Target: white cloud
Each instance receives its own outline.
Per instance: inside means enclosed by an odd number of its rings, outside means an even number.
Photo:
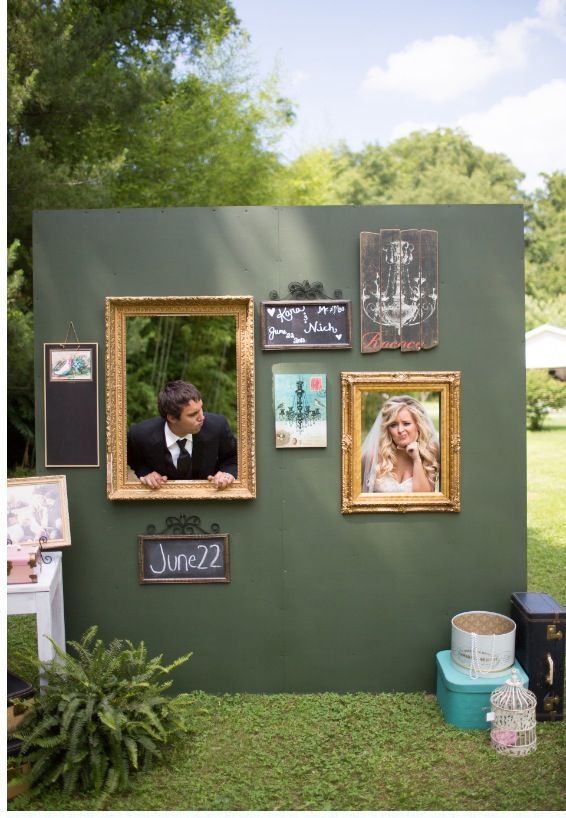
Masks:
[[[292,74],[290,78],[290,85],[294,90],[304,85],[307,80],[310,79],[309,74],[301,69],[296,69]]]
[[[474,143],[487,151],[504,153],[526,177],[522,186],[531,192],[540,182],[539,174],[543,172],[566,171],[566,152],[564,148],[564,135],[566,131],[566,80],[556,80],[545,84],[523,96],[508,96],[487,110],[466,115],[453,122],[426,122],[406,121],[398,125],[392,133],[392,141],[415,131],[430,131],[442,126],[462,128]]]
[[[435,102],[444,102],[485,84],[490,77],[497,71],[498,62],[495,56],[490,54],[487,46],[475,38],[449,35],[436,37],[428,41],[417,40],[401,51],[388,56],[386,68],[375,66],[370,69],[362,85],[362,90],[367,93],[388,91],[405,93]]]
[[[538,26],[543,29],[550,31],[559,38],[566,41],[566,0],[539,0],[537,6],[538,22]]]
[[[530,39],[533,31],[543,29],[559,36],[561,31],[560,21],[564,14],[566,0],[540,0],[536,17],[526,17],[512,23],[494,34],[490,39],[468,36],[447,35],[437,36],[429,40],[416,40],[403,49],[388,56],[385,67],[377,66],[371,67],[361,85],[361,91],[367,95],[385,91],[405,93],[421,99],[439,103],[451,100],[484,86],[493,78],[503,73],[517,70],[526,64]]]
[[[473,142],[487,150],[505,153],[526,176],[524,186],[531,190],[537,183],[537,177],[541,172],[566,171],[566,152],[564,146],[564,135],[566,131],[566,80],[554,80],[522,96],[508,96],[488,110],[463,116],[457,123],[470,137]]]
[[[539,0],[537,7],[537,12],[540,18],[554,20],[566,11],[566,0]]]
[[[442,123],[430,120],[425,122],[413,120],[405,120],[396,125],[391,132],[390,142],[404,137],[416,131],[424,131],[429,132],[441,127],[453,128],[457,127],[455,122],[448,122]]]

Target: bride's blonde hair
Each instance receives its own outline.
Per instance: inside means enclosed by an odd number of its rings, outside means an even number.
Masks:
[[[414,421],[418,432],[418,449],[425,472],[430,482],[434,485],[438,479],[439,469],[439,449],[436,431],[422,404],[417,400],[407,395],[390,397],[383,405],[378,417],[366,439],[362,448],[362,458],[364,477],[364,490],[372,491],[374,482],[382,479],[393,472],[397,462],[397,451],[389,429],[402,409],[407,409]]]

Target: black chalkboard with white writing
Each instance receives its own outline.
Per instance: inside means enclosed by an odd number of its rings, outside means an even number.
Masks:
[[[293,301],[261,301],[260,306],[260,313],[262,346],[263,350],[296,349],[322,349],[351,348],[351,300],[315,300]]]
[[[141,584],[152,583],[226,583],[230,581],[229,568],[229,534],[205,535],[171,535],[139,536],[139,579]]]

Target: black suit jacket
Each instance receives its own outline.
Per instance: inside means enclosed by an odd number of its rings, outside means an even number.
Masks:
[[[227,472],[237,478],[237,445],[227,420],[223,415],[205,413],[204,423],[200,431],[193,435],[192,468],[190,479],[204,479],[220,470]],[[164,428],[166,422],[160,417],[156,417],[132,425],[128,431],[127,442],[127,462],[139,478],[155,471],[171,479],[180,479],[166,445]]]

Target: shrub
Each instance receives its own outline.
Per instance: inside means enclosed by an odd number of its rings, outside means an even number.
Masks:
[[[559,409],[566,406],[566,384],[559,380],[552,377],[544,370],[527,370],[527,425],[532,432],[542,429],[545,416],[553,409]]]
[[[46,676],[47,684],[35,701],[33,716],[19,735],[23,740],[21,760],[31,762],[29,796],[34,795],[56,783],[62,785],[65,794],[93,790],[102,793],[101,802],[111,793],[129,785],[130,774],[162,756],[163,747],[181,732],[187,732],[186,696],[167,697],[162,694],[172,685],[172,680],[160,681],[161,677],[189,659],[191,654],[184,655],[166,667],[161,665],[161,656],[149,660],[143,641],[137,648],[128,640],[113,640],[107,648],[100,639],[95,639],[97,628],[93,626],[85,632],[80,642],[69,642],[76,656],[65,653],[54,643],[58,658],[51,662],[37,662]]]

